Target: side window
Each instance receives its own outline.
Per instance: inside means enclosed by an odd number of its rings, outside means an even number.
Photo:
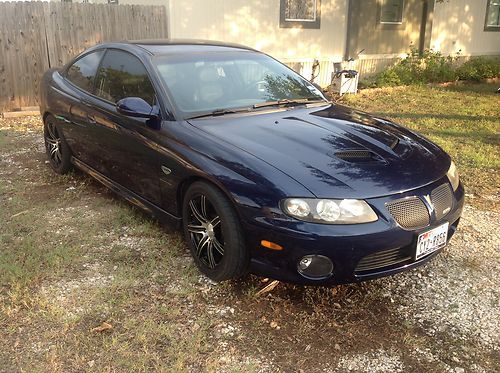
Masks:
[[[100,66],[96,81],[96,90],[95,94],[107,100],[115,103],[120,100],[127,97],[138,97],[143,99],[151,105],[153,105],[155,100],[155,93],[145,68],[141,61],[129,53],[117,50],[108,50],[106,53]]]
[[[93,83],[101,57],[102,57],[103,51],[101,50],[99,51],[93,52],[84,56],[71,65],[67,72],[67,79],[80,88],[88,92],[92,92]]]
[[[382,0],[380,14],[380,23],[393,24],[402,24],[403,20],[404,0]]]

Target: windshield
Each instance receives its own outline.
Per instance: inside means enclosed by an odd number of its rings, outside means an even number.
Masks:
[[[153,61],[177,108],[186,118],[223,109],[230,109],[247,107],[252,108],[256,105],[272,101],[295,100],[325,101],[326,100],[320,91],[313,85],[292,70],[266,55],[252,52],[244,51],[240,52],[217,52],[193,54],[157,56]]]

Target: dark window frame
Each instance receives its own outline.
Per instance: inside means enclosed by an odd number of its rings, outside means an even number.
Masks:
[[[321,29],[321,0],[314,0],[316,5],[315,20],[294,20],[286,19],[285,13],[286,9],[286,0],[280,0],[280,19],[279,28],[291,28],[314,29]]]
[[[377,21],[378,27],[387,30],[400,30],[405,28],[405,11],[406,3],[404,0],[400,0],[402,4],[401,15],[401,21],[382,21],[382,16],[383,0],[377,0]]]
[[[493,25],[488,25],[488,16],[490,11],[490,7],[492,2],[492,0],[488,0],[486,8],[485,18],[484,27],[484,31],[491,32],[500,32],[500,24],[495,26]]]

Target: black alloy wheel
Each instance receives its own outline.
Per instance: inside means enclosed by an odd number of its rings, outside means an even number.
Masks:
[[[186,193],[183,205],[183,222],[185,237],[195,262],[199,269],[212,280],[221,281],[242,276],[246,271],[249,260],[238,218],[231,202],[217,187],[205,182],[195,182]]]
[[[64,138],[56,125],[55,117],[49,116],[45,119],[44,128],[44,138],[46,150],[51,167],[58,173],[63,174],[67,173],[72,167],[70,159],[71,159],[71,154],[68,146]]]
[[[199,194],[191,198],[189,202],[189,216],[187,228],[190,235],[190,239],[195,248],[198,259],[208,268],[213,269],[220,263],[224,255],[224,239],[221,227],[221,220],[210,201],[208,201],[205,195]]]

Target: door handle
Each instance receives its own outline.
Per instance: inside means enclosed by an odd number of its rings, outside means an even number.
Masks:
[[[90,115],[87,115],[88,122],[91,124],[96,124],[97,122],[94,116]]]

